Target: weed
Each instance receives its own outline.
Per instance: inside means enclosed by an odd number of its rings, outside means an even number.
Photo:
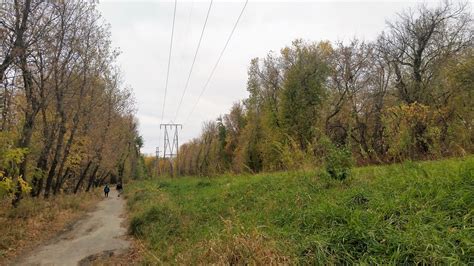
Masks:
[[[327,173],[333,178],[337,180],[344,180],[349,177],[352,164],[352,154],[350,150],[346,147],[339,147],[333,146],[335,147],[331,147],[325,161],[326,169]]]

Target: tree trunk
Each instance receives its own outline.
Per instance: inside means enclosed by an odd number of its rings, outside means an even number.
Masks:
[[[31,196],[36,197],[40,195],[42,191],[44,182],[44,176],[47,171],[48,167],[48,158],[52,148],[54,140],[54,130],[51,125],[47,124],[45,109],[42,110],[43,118],[43,134],[45,141],[43,148],[37,162],[37,167],[41,172],[41,177],[34,176],[32,180],[33,189],[31,191]]]
[[[58,178],[62,176],[63,170],[71,149],[75,135],[76,132],[78,128],[79,122],[79,118],[80,106],[79,109],[75,115],[73,119],[73,124],[70,135],[68,139],[63,153],[63,157],[60,163],[60,165],[57,174]]]
[[[70,172],[70,168],[67,168],[64,174],[65,175],[59,176],[58,177],[53,191],[53,195],[56,195],[59,191],[64,181],[68,176]]]
[[[79,180],[76,185],[74,190],[74,194],[76,194],[81,186],[83,181],[84,180],[89,168],[90,168],[90,167],[92,163],[93,162],[89,161],[86,167],[82,173],[79,179]]]
[[[24,34],[27,29],[27,23],[31,7],[31,0],[25,0],[23,11],[20,15],[19,10],[20,10],[19,3],[16,1],[14,2],[16,11],[15,36],[16,38],[11,49],[8,54],[6,54],[2,63],[0,66],[0,83],[2,83],[5,76],[5,73],[8,68],[14,61],[15,57],[14,53],[20,50],[23,54],[25,53],[24,48],[25,50],[24,43]]]
[[[28,148],[30,145],[35,123],[35,121],[36,113],[32,110],[27,110],[25,113],[25,120],[22,131],[19,143],[19,147],[22,148]],[[21,163],[19,168],[19,172],[23,179],[26,179],[27,161],[27,155],[25,155],[25,157]]]
[[[103,185],[106,178],[110,175],[110,171],[106,172],[99,180],[98,185],[99,186]]]
[[[87,184],[86,192],[89,192],[91,187],[92,187],[93,184],[96,177],[97,172],[99,168],[99,165],[97,165],[94,169],[92,173],[89,178],[88,185]]]
[[[56,145],[56,149],[47,178],[46,183],[44,194],[44,197],[48,199],[50,192],[52,188],[53,180],[56,173],[56,169],[58,165],[62,150],[63,146],[64,136],[66,133],[66,127],[64,119],[62,119]]]
[[[21,137],[19,143],[19,148],[29,148],[31,141],[32,136],[35,123],[35,119],[37,114],[39,110],[39,105],[37,100],[34,95],[33,90],[33,81],[31,73],[28,68],[27,62],[27,58],[24,50],[20,58],[20,65],[22,72],[23,77],[25,94],[27,99],[27,107],[25,111],[25,122],[23,126]],[[27,180],[26,172],[27,168],[28,155],[26,154],[23,159],[22,163],[20,165],[19,173],[21,177],[25,180]],[[21,190],[14,194],[15,195],[12,201],[13,206],[17,206],[22,197],[21,186],[19,180],[17,180],[17,188]],[[20,43],[19,46],[26,50],[23,40],[19,40]]]

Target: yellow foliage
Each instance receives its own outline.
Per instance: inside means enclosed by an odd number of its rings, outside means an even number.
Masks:
[[[4,172],[0,172],[0,198],[5,197],[5,196],[9,197],[13,196],[16,190],[16,186],[14,178],[10,177],[6,177],[4,176]],[[18,177],[17,181],[20,184],[21,192],[25,194],[31,192],[32,187],[30,186],[28,182],[25,181],[22,177]]]
[[[18,181],[20,185],[21,189],[22,194],[23,193],[27,193],[31,192],[31,188],[32,189],[30,185],[20,176],[19,178],[18,176]]]
[[[439,144],[441,131],[437,122],[443,114],[443,110],[437,110],[428,106],[416,102],[411,104],[406,104],[389,108],[385,117],[385,124],[390,138],[389,154],[397,159],[402,160],[408,158],[412,158],[417,154],[424,154],[416,149],[420,149],[420,145],[425,145],[429,150],[427,151],[431,154],[439,152]]]
[[[0,171],[0,198],[1,198],[12,193],[13,192],[14,184],[12,178],[7,177],[3,176],[6,174],[4,172]]]

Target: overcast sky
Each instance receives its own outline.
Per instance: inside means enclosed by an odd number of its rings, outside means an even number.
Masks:
[[[325,40],[334,41],[346,41],[356,37],[369,41],[374,39],[385,27],[386,20],[394,18],[397,12],[415,5],[417,1],[368,1],[364,2],[348,1],[258,1],[250,0],[230,43],[208,87],[194,112],[190,114],[192,107],[195,103],[246,0],[234,1],[219,1],[215,0],[213,4],[199,52],[181,110],[175,123],[183,123],[183,128],[180,132],[180,144],[200,135],[202,122],[216,118],[221,114],[227,113],[233,103],[246,97],[247,68],[251,59],[257,57],[263,57],[271,50],[277,52],[297,38],[313,41]],[[164,93],[173,14],[174,1],[100,1],[99,8],[105,19],[111,26],[113,46],[118,47],[122,53],[118,60],[124,74],[124,82],[134,89],[137,104],[140,132],[145,142],[143,153],[154,153],[156,147],[164,142],[158,139],[160,135],[159,129]],[[209,5],[209,1],[178,0],[173,47],[164,122],[169,122],[174,119],[179,100],[182,94]]]

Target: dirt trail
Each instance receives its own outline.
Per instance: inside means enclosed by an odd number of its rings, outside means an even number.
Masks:
[[[130,243],[122,237],[126,234],[126,229],[121,225],[124,220],[122,216],[124,210],[125,202],[122,197],[117,197],[117,193],[113,188],[108,197],[98,204],[97,209],[86,217],[74,225],[71,230],[61,235],[53,242],[39,247],[34,250],[27,256],[19,260],[16,264],[19,265],[78,265],[80,261],[97,254],[104,254],[119,253],[129,249]]]

